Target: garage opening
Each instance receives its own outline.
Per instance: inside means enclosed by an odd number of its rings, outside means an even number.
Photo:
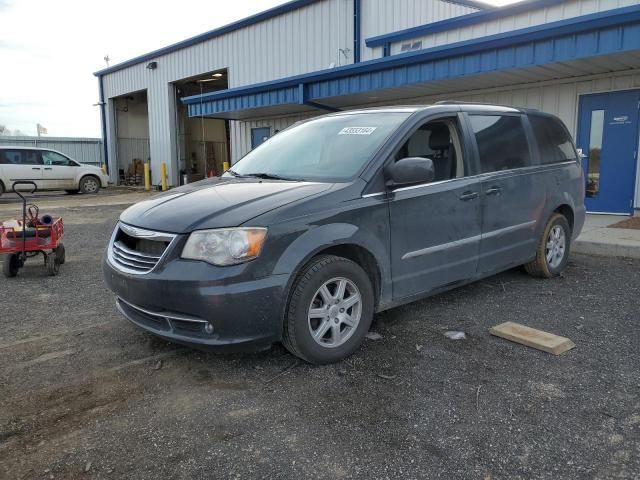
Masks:
[[[210,176],[217,176],[222,174],[230,156],[229,143],[229,126],[226,120],[203,117],[190,118],[187,111],[187,107],[180,102],[181,97],[195,95],[228,89],[228,74],[226,69],[211,72],[175,83],[176,99],[177,156],[179,163],[181,183],[188,183],[200,180]]]
[[[146,90],[114,98],[115,122],[117,151],[118,183],[126,185],[144,185],[144,163],[150,162],[149,133],[149,120],[147,94]]]

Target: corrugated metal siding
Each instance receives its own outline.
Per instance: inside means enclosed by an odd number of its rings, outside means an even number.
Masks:
[[[362,13],[362,39],[388,33],[471,13],[476,12],[476,9],[448,2],[437,0],[363,0]],[[382,48],[373,49],[365,47],[363,42],[361,55],[362,61],[382,57]]]
[[[474,39],[505,32],[543,24],[565,19],[638,4],[638,0],[570,0],[560,4],[469,26],[429,35],[415,38],[414,40],[422,40],[424,49],[461,41]],[[391,45],[391,54],[400,53],[402,41]]]
[[[353,47],[353,4],[351,0],[325,0],[260,23],[157,58],[158,66],[156,70],[147,70],[145,62],[104,76],[104,90],[107,98],[145,89],[151,84],[165,85],[172,82],[222,68],[228,68],[230,88],[327,68],[332,63],[338,63],[338,49]],[[340,64],[352,63],[353,55],[347,60],[341,56]]]
[[[6,137],[0,136],[0,145],[5,146],[20,146],[22,147],[31,146],[56,150],[81,163],[100,166],[103,162],[103,151],[101,139],[95,138],[52,137]]]

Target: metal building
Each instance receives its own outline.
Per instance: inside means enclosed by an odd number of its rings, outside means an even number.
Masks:
[[[243,20],[96,72],[99,80],[106,154],[113,180],[135,159],[151,160],[154,184],[159,182],[159,164],[167,162],[170,183],[176,186],[182,173],[191,181],[222,172],[222,161],[235,161],[273,134],[299,120],[330,111],[385,104],[429,103],[443,99],[494,103],[535,108],[559,115],[571,130],[583,152],[588,210],[596,212],[631,213],[640,206],[640,178],[638,164],[640,89],[640,6],[638,0],[525,0],[499,9],[469,0],[295,0]]]

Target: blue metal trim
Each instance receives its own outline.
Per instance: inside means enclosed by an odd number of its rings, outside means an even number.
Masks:
[[[101,127],[103,146],[105,166],[106,166],[106,173],[109,174],[110,168],[109,164],[108,151],[107,138],[106,115],[106,104],[104,96],[103,78],[100,76],[98,77],[99,85],[99,98],[101,113]]]
[[[354,14],[354,63],[359,63],[361,59],[361,0],[353,0]]]
[[[182,102],[189,105],[211,100],[233,99],[252,94],[271,95],[275,91],[294,87],[295,104],[298,100],[297,91],[299,83],[318,83],[339,79],[348,82],[353,75],[383,71],[396,67],[403,67],[426,62],[432,62],[458,55],[464,55],[504,47],[514,47],[518,45],[558,36],[567,35],[640,21],[640,5],[610,10],[522,29],[441,46],[372,60],[356,64],[339,67],[257,84],[181,98]],[[579,54],[582,45],[576,45]]]
[[[158,57],[202,42],[264,21],[284,14],[307,6],[322,0],[293,0],[288,2],[216,29],[204,33],[134,58],[107,68],[94,72],[95,76],[105,75]]]
[[[515,4],[502,7],[495,7],[481,11],[428,24],[407,29],[366,39],[365,43],[367,47],[372,48],[383,46],[390,43],[396,43],[403,40],[412,39],[430,34],[441,32],[470,25],[493,20],[503,17],[550,6],[562,3],[565,0],[526,0]]]
[[[385,43],[383,46],[383,57],[387,57],[391,55],[391,43]]]

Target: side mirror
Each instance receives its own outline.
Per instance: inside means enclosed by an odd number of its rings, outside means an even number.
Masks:
[[[435,171],[433,162],[430,158],[414,157],[410,157],[399,160],[385,168],[386,185],[390,187],[396,187],[424,183],[428,183],[434,180],[435,176]]]

